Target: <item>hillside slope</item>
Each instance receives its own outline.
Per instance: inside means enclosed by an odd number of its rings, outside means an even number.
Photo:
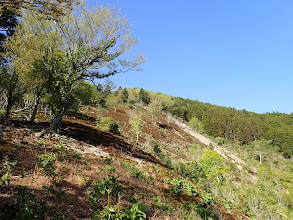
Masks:
[[[145,212],[148,219],[208,219],[208,215],[214,219],[246,219],[246,217],[236,210],[230,211],[216,198],[205,192],[192,182],[173,170],[167,160],[168,155],[175,160],[188,160],[194,157],[188,154],[193,143],[199,143],[177,125],[163,116],[158,124],[154,124],[147,110],[142,108],[138,111],[145,113],[143,123],[143,134],[140,138],[140,145],[135,144],[130,141],[134,136],[130,128],[129,121],[130,115],[135,113],[135,110],[119,108],[117,112],[108,110],[105,114],[121,122],[122,128],[122,136],[97,129],[95,122],[99,114],[99,109],[91,107],[75,117],[66,117],[58,135],[49,135],[44,131],[48,126],[46,120],[39,118],[39,122],[33,125],[21,119],[14,119],[8,128],[4,140],[0,144],[2,163],[1,173],[3,185],[1,189],[0,205],[1,209],[0,217],[4,219],[34,215],[40,218],[53,219],[89,219],[93,217],[98,209],[105,211],[105,207],[109,207],[109,201],[113,207],[127,208],[132,206],[128,199],[132,197],[136,199],[136,203],[147,205],[149,209]],[[106,195],[97,191],[98,183],[113,189],[119,189],[119,194],[111,194],[110,200]],[[147,146],[153,146],[154,142],[159,142],[162,149],[160,153],[155,153]]]

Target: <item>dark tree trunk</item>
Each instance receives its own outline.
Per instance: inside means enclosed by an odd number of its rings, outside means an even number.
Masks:
[[[3,124],[0,128],[0,141],[3,137],[6,126],[5,122],[3,122]]]
[[[9,118],[10,112],[14,103],[13,102],[13,96],[12,98],[13,94],[13,91],[9,91],[9,93],[7,99],[7,103],[6,110],[4,118],[5,119]]]
[[[50,131],[55,134],[58,133],[59,128],[61,124],[62,119],[64,112],[59,115],[57,115],[52,118],[51,117],[50,126]]]
[[[34,123],[38,107],[40,100],[41,93],[43,89],[43,87],[37,92],[36,97],[36,101],[32,115],[30,121]]]

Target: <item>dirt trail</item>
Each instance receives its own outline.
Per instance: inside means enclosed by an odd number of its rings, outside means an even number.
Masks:
[[[220,146],[216,143],[212,141],[208,138],[201,134],[191,129],[190,127],[183,123],[172,117],[172,119],[174,122],[176,124],[186,132],[204,144],[208,146],[211,144],[213,145],[215,151],[227,160],[229,160],[233,163],[241,170],[244,168],[242,167],[246,165],[246,163],[244,161],[231,152],[224,148]],[[252,169],[255,173],[256,169],[256,168],[252,167]],[[254,179],[255,177],[251,175]]]

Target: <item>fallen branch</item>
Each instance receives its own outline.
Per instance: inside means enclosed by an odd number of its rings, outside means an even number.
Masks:
[[[23,111],[27,109],[29,109],[30,106],[26,106],[28,107],[25,107],[22,109],[14,111],[14,113],[17,113]]]

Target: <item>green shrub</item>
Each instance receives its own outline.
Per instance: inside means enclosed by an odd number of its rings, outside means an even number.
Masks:
[[[100,198],[105,195],[106,191],[109,190],[110,190],[112,195],[117,195],[122,192],[122,187],[121,185],[122,181],[118,180],[119,177],[115,177],[111,175],[108,175],[108,178],[105,178],[101,181],[99,181],[94,185],[88,188],[91,190],[91,191],[88,198],[92,203],[93,206],[97,205],[100,201]]]
[[[111,132],[115,134],[120,134],[119,130],[119,126],[118,124],[113,118],[109,117],[105,117],[103,118],[97,119],[97,127],[103,130]]]
[[[108,170],[109,174],[111,174],[115,172],[116,171],[116,167],[115,166],[111,166],[107,165],[106,168]]]
[[[203,199],[201,203],[204,204],[209,205],[207,206],[211,206],[215,204],[214,196],[210,193],[206,193],[206,194],[202,196]]]
[[[171,185],[172,184],[180,188],[184,188],[183,187],[185,183],[184,180],[183,180],[178,177],[174,179],[171,181]]]
[[[17,162],[11,158],[10,158],[6,156],[3,161],[3,165],[4,169],[6,172],[0,172],[0,179],[2,183],[2,187],[4,185],[9,185],[10,183],[10,179],[12,175],[12,171],[14,168]]]
[[[39,165],[46,175],[50,176],[54,174],[54,170],[55,170],[54,164],[57,159],[57,155],[53,153],[45,153],[41,155],[40,155],[37,160],[39,161]]]
[[[190,184],[187,182],[185,182],[183,187],[186,192],[191,195],[195,196],[199,196],[200,194],[197,189],[196,189],[194,185]]]
[[[138,178],[139,180],[139,178],[143,180],[144,181],[146,181],[147,175],[146,173],[139,170],[133,169],[131,173],[128,175],[131,177]]]
[[[125,210],[123,213],[124,217],[123,219],[132,220],[143,220],[147,217],[145,212],[147,211],[148,207],[144,205],[136,203],[134,203],[130,208]]]

